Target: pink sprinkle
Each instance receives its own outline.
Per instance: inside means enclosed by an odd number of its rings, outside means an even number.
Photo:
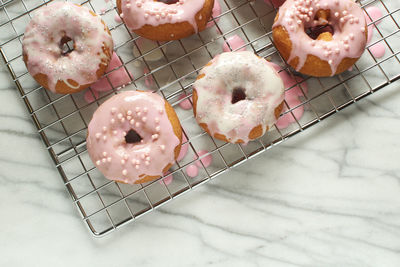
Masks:
[[[171,183],[173,180],[173,175],[169,173],[171,172],[168,171],[164,174],[165,178],[163,178],[163,179],[159,181],[161,185],[162,184],[165,183],[167,185],[171,184]],[[171,175],[168,175],[169,174]]]
[[[107,74],[109,72],[116,68],[121,67],[121,68],[118,69],[108,74],[108,80],[106,76],[102,78],[90,87],[92,88],[92,89],[99,92],[104,92],[112,90],[112,87],[116,88],[120,86],[122,86],[130,82],[131,80],[127,72],[123,66],[122,68],[121,66],[123,65],[117,54],[114,52],[112,56],[111,60],[106,71]],[[131,73],[129,73],[132,77],[133,77]]]
[[[192,101],[192,97],[191,97],[187,98],[187,95],[184,93],[183,93],[179,96],[179,100],[182,100],[180,103],[179,104],[180,107],[185,110],[188,110],[192,108],[192,105],[190,101],[191,99]],[[190,98],[190,100],[188,99]],[[181,99],[185,99],[183,100]]]
[[[189,165],[186,169],[186,172],[189,177],[193,177],[192,178],[197,176],[199,171],[198,172],[198,167],[192,164],[193,165]]]
[[[87,103],[91,103],[95,101],[99,96],[99,95],[97,91],[88,89],[85,93],[84,95],[84,99]]]
[[[223,51],[225,52],[236,51],[244,51],[247,49],[243,46],[245,46],[245,44],[244,40],[237,35],[232,35],[234,36],[229,37],[223,45]]]
[[[218,0],[215,0],[214,3],[214,5],[212,11],[212,17],[215,19],[211,21],[206,25],[206,28],[208,28],[212,27],[215,23],[214,21],[218,22],[219,21],[219,17],[218,17],[221,13],[221,8],[220,4]]]
[[[212,162],[212,156],[209,151],[205,150],[202,150],[198,152],[198,155],[201,159],[201,160],[196,162],[196,165],[201,168],[203,163],[204,167],[206,167],[210,166]],[[203,155],[207,155],[202,158],[201,158]]]
[[[181,161],[185,156],[187,153],[189,145],[188,143],[181,145],[181,149],[179,154],[177,158],[177,161]],[[187,139],[185,135],[183,133],[182,138],[182,143],[188,142],[187,141]]]

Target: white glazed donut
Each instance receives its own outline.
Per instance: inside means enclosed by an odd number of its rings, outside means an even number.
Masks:
[[[100,17],[85,7],[76,4],[65,2],[56,2],[40,8],[29,23],[24,34],[23,45],[23,55],[25,63],[29,72],[39,84],[53,92],[65,94],[78,92],[86,88],[98,80],[99,77],[103,75],[111,59],[113,48],[113,41],[110,32]],[[62,45],[71,40],[73,41],[73,49],[70,53],[64,54],[62,50]]]
[[[283,107],[284,93],[284,86],[280,77],[273,67],[265,60],[248,51],[243,51],[239,52],[228,52],[220,54],[213,59],[202,69],[193,86],[193,103],[194,113],[197,121],[202,128],[212,136],[224,141],[234,143],[246,143],[261,136],[275,123],[281,112]]]
[[[214,0],[126,0],[117,0],[117,5],[120,16],[130,31],[135,33],[148,39],[162,41],[175,40],[180,39],[201,31],[205,29],[206,25],[210,18],[214,4]]]

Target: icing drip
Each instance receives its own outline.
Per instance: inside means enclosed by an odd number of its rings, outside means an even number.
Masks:
[[[165,101],[158,95],[153,93],[132,91],[127,91],[114,96],[102,104],[96,111],[88,127],[87,147],[90,157],[102,173],[109,179],[132,184],[144,177],[145,175],[156,176],[162,176],[164,167],[175,162],[175,156],[174,149],[180,142],[179,138],[175,135],[171,124],[165,111]],[[126,138],[127,134],[132,130],[140,136],[141,141],[134,143],[129,143]]]
[[[246,49],[245,45],[246,45],[245,41],[239,36],[238,35],[234,35],[230,37],[229,37],[223,45],[223,50],[224,52],[237,51],[245,51]]]
[[[202,77],[193,84],[198,96],[197,103],[196,118],[199,124],[206,123],[212,136],[217,133],[225,135],[228,140],[233,143],[241,140],[246,143],[250,140],[249,137],[250,131],[255,127],[261,125],[263,133],[276,122],[275,113],[275,109],[283,101],[284,95],[284,87],[282,81],[279,76],[266,60],[259,58],[251,52],[246,51],[234,52],[223,53],[216,57],[211,61],[211,65],[204,67],[200,73],[199,77]],[[232,94],[234,90],[239,88],[244,89],[246,98],[232,104]]]
[[[344,58],[359,58],[364,51],[366,43],[366,24],[362,10],[359,5],[351,0],[288,0],[280,7],[278,18],[273,27],[283,26],[288,33],[292,44],[292,48],[290,56],[287,61],[290,62],[298,57],[299,62],[296,67],[297,72],[301,70],[305,63],[308,55],[313,55],[329,63],[331,70],[331,75],[335,74],[338,66]],[[329,24],[333,30],[332,41],[318,40],[313,40],[306,34],[305,30]],[[322,18],[316,19],[317,12],[321,10],[330,10],[330,16],[328,20]]]
[[[139,29],[146,25],[156,26],[169,23],[172,24],[183,22],[189,22],[197,34],[198,31],[198,27],[194,16],[204,7],[205,0],[180,0],[172,4],[168,4],[152,0],[121,0],[121,16],[128,28],[132,31]]]
[[[82,85],[91,84],[97,80],[97,71],[100,65],[104,65],[108,64],[108,56],[112,54],[113,44],[112,38],[100,17],[91,13],[88,8],[70,3],[62,2],[55,2],[36,11],[33,18],[28,25],[25,32],[23,42],[23,54],[29,58],[26,63],[28,70],[32,76],[39,74],[43,74],[47,76],[48,87],[52,92],[56,92],[56,86],[58,81],[62,81],[72,88],[78,88]],[[70,53],[63,55],[61,40],[69,37],[74,43],[74,49]],[[109,48],[108,55],[103,50],[106,45]]]

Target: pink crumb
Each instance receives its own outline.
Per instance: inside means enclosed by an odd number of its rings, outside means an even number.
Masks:
[[[197,176],[199,172],[198,167],[192,164],[193,165],[189,165],[186,169],[186,172],[189,177],[193,177],[192,178]]]
[[[185,134],[182,134],[182,140],[183,146],[182,144],[180,152],[177,158],[177,161],[179,161],[183,159],[187,153],[189,145],[190,144],[184,142],[187,142],[187,138],[186,138]]]
[[[95,101],[97,98],[98,100],[99,95],[97,91],[88,89],[85,93],[84,95],[84,99],[87,103],[91,103]]]
[[[214,5],[212,11],[212,17],[215,19],[211,21],[206,25],[206,28],[212,27],[215,23],[216,22],[218,22],[219,18],[220,13],[221,15],[221,8],[220,4],[218,0],[215,0],[214,3]]]
[[[232,35],[234,36],[229,37],[223,45],[223,50],[224,52],[237,51],[245,51],[246,49],[244,40],[237,35]]]
[[[165,183],[167,185],[171,184],[173,180],[173,175],[169,173],[171,172],[167,171],[164,175],[165,175],[165,177],[159,181],[161,185],[162,184]],[[168,175],[169,174],[171,175]],[[166,176],[167,175],[169,176]]]
[[[108,80],[106,76],[102,78],[90,87],[94,90],[100,92],[111,91],[112,87],[116,88],[117,87],[122,86],[130,82],[131,80],[127,72],[124,67],[121,67],[123,65],[117,54],[114,52],[108,67],[106,73],[110,72],[112,72],[108,74]],[[119,67],[120,67],[120,68],[113,71],[112,70]]]
[[[201,159],[201,160],[196,162],[196,165],[201,168],[203,163],[204,167],[207,167],[211,165],[213,158],[212,160],[212,156],[209,151],[205,150],[202,150],[198,152],[198,155]],[[202,158],[201,158],[203,155],[207,155]]]
[[[187,95],[184,93],[183,93],[179,96],[179,100],[182,100],[179,105],[182,109],[187,110],[191,109],[192,107],[191,101],[189,101],[193,98],[191,97],[187,98]],[[185,99],[183,100],[181,99]],[[190,98],[190,100],[189,99]]]

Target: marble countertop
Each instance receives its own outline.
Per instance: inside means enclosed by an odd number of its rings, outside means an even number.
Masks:
[[[400,83],[395,83],[337,114],[325,121],[192,192],[104,238],[96,239],[90,235],[81,220],[34,128],[19,96],[6,72],[1,71],[0,141],[1,209],[3,218],[0,223],[2,231],[0,242],[1,253],[0,266],[188,266],[399,266],[400,262],[400,125]]]
[[[0,266],[231,266],[400,266],[400,104],[400,81],[396,82],[301,133],[257,157],[128,225],[102,238],[93,238],[82,221],[46,150],[11,79],[0,60],[0,206],[2,212],[0,246],[1,251]]]

